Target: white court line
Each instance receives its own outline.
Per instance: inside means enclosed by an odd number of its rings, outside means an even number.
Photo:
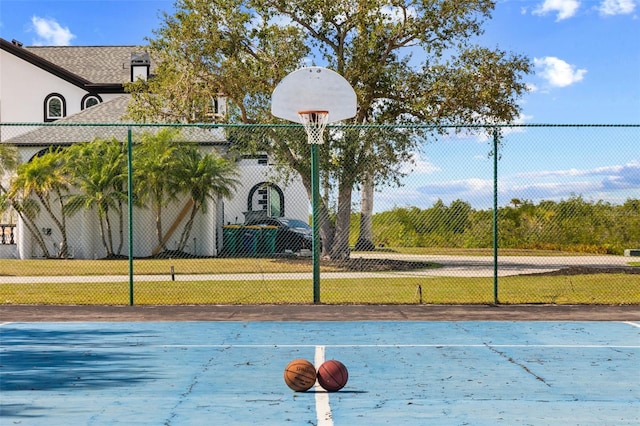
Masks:
[[[488,345],[484,344],[347,344],[325,345],[322,347],[343,348],[484,348]],[[532,348],[587,349],[611,348],[622,349],[640,349],[640,345],[620,345],[598,344],[490,344],[495,348]],[[238,344],[226,345],[222,344],[214,345],[169,344],[150,345],[138,344],[118,346],[138,346],[164,348],[266,348],[308,348],[313,347],[318,348],[318,345],[304,345],[290,344],[282,345]]]
[[[5,323],[0,323],[0,327],[4,327],[3,326],[11,324],[13,322],[3,322]]]
[[[289,348],[318,348],[317,345],[288,344],[284,345],[264,344],[157,344],[132,343],[126,344],[99,344],[88,346],[70,344],[66,345],[14,345],[23,348],[27,348],[31,347],[38,348],[67,348],[71,347],[80,349],[85,348],[93,349],[108,348],[157,348],[161,349],[166,348],[180,348],[187,349],[191,348],[196,349],[200,348],[221,349],[266,349]],[[598,344],[566,344],[562,345],[554,344],[489,344],[494,348],[536,348],[579,349],[640,349],[640,345],[620,345]],[[322,347],[343,348],[457,348],[486,348],[488,344],[340,344],[338,345],[325,345]]]
[[[624,322],[622,323],[630,325],[634,327],[640,328],[640,323],[628,322]]]
[[[333,426],[332,414],[329,399],[329,394],[316,382],[314,389],[315,390],[316,412],[318,422],[317,426]],[[325,346],[315,346],[315,353],[314,362],[315,366],[320,366],[325,360]]]

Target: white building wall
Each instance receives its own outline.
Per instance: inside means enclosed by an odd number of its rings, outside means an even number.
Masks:
[[[221,226],[228,223],[243,223],[249,193],[254,186],[262,182],[271,182],[277,184],[283,192],[285,200],[285,216],[307,221],[309,217],[309,201],[300,179],[285,183],[275,180],[271,169],[264,165],[258,165],[256,160],[242,160],[239,165],[239,180],[241,185],[231,199],[209,203],[206,214],[199,214],[194,224],[187,252],[201,256],[214,256],[220,247]],[[81,100],[88,92],[0,49],[0,123],[40,123],[44,121],[44,101],[49,94],[57,93],[65,97],[66,117],[81,112]],[[77,258],[91,259],[104,257],[106,253],[101,242],[98,219],[94,212],[85,211],[68,218],[67,229],[72,255]],[[152,210],[135,208],[133,228],[134,257],[151,256],[158,244],[155,232],[155,219]],[[43,257],[43,253],[23,223],[19,219],[16,230],[18,256],[23,259]],[[43,209],[37,222],[39,228],[51,229],[51,234],[44,236],[50,255],[55,255],[63,236]],[[163,215],[163,225],[166,230],[171,227],[184,204],[179,203],[167,208]],[[34,129],[28,126],[7,128],[0,133],[0,142]],[[20,147],[20,162],[26,162],[44,147]],[[166,244],[168,249],[174,249],[187,218],[185,216]],[[124,242],[123,255],[128,255],[128,221],[125,216]],[[104,102],[119,96],[121,94],[99,94]],[[117,218],[113,214],[114,238],[117,238]],[[1,253],[2,257],[10,255]]]
[[[272,168],[265,165],[259,165],[255,159],[240,160],[239,167],[240,174],[239,179],[242,185],[236,192],[231,200],[224,200],[224,213],[223,220],[225,225],[238,223],[242,224],[245,220],[244,212],[248,211],[248,197],[251,190],[254,186],[263,182],[270,182],[276,185],[283,191],[285,203],[284,217],[299,219],[305,222],[309,222],[310,204],[306,191],[300,179],[296,179],[290,182],[279,181],[276,176]]]
[[[44,101],[49,94],[58,93],[64,97],[66,105],[66,116],[81,112],[81,100],[88,92],[83,89],[57,77],[40,68],[5,51],[0,49],[0,122],[11,123],[39,123],[44,121]],[[17,136],[33,129],[33,127],[8,127],[0,136],[3,140]],[[99,94],[104,102],[122,95],[121,94]]]
[[[98,259],[107,256],[100,233],[100,224],[95,210],[83,210],[72,216],[66,217],[66,228],[69,251],[69,256],[78,259]],[[198,212],[187,245],[184,250],[185,253],[201,256],[216,256],[216,211],[214,203],[208,206],[206,215]],[[151,209],[133,208],[133,257],[149,257],[160,252],[156,231],[155,212]],[[185,225],[189,217],[190,210],[177,222],[187,198],[182,199],[165,207],[162,217],[164,234],[167,236],[166,245],[167,250],[175,250]],[[45,254],[22,221],[18,221],[17,236],[18,257],[23,259],[42,258]],[[36,222],[39,229],[42,233],[50,256],[56,257],[63,235],[43,209]],[[124,243],[121,255],[128,256],[129,229],[128,208],[125,204],[123,237]],[[118,215],[114,212],[110,215],[115,251],[119,244]],[[54,210],[57,217],[61,216],[57,206]],[[17,255],[5,253],[6,257],[15,257]],[[168,235],[171,228],[174,228],[173,234]]]
[[[216,240],[223,224],[234,223],[244,223],[244,214],[247,210],[247,201],[250,190],[256,185],[266,181],[277,184],[284,193],[286,217],[299,219],[308,222],[310,206],[305,190],[300,180],[287,183],[274,181],[272,168],[262,165],[257,165],[257,160],[242,160],[239,170],[239,179],[242,184],[230,200],[209,201],[205,213],[198,212],[184,252],[199,256],[216,256],[221,246],[221,242]],[[70,255],[78,259],[90,259],[106,257],[100,234],[100,225],[96,212],[84,210],[66,218],[67,235]],[[148,257],[158,253],[159,245],[156,234],[155,213],[151,208],[133,208],[133,257]],[[166,242],[166,249],[176,250],[183,229],[189,217],[190,210],[183,211],[187,201],[187,196],[163,208],[162,222],[165,235],[174,227]],[[17,231],[17,241],[20,258],[40,258],[44,254],[24,224],[19,220]],[[50,233],[44,237],[50,255],[55,256],[62,240],[62,235],[43,208],[37,220],[38,230],[50,229]],[[129,231],[127,209],[125,203],[124,234],[124,245],[121,255],[128,256]],[[118,220],[116,212],[112,212],[110,216],[116,249],[118,244]],[[23,151],[27,159],[38,151],[35,149]],[[59,218],[60,212],[56,205],[55,213]]]

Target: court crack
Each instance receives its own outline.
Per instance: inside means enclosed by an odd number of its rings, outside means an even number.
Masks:
[[[198,373],[194,375],[185,390],[185,391],[180,394],[178,400],[174,406],[170,411],[169,416],[164,422],[164,426],[170,426],[177,415],[177,410],[191,394],[195,388],[199,383],[200,376],[207,372],[215,360],[215,356],[210,358],[203,366]]]
[[[497,349],[486,343],[483,343],[488,349],[505,359],[509,362],[521,368],[528,374],[532,376],[537,380],[545,384],[546,386],[551,387],[551,386],[543,377],[539,376],[533,372],[525,365],[517,361],[503,352]]]

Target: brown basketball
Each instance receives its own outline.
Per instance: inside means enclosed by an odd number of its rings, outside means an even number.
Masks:
[[[284,371],[284,380],[288,387],[295,391],[304,392],[311,388],[316,383],[316,371],[314,365],[306,359],[295,359],[287,365]]]
[[[318,382],[321,387],[330,392],[335,392],[343,388],[346,384],[348,380],[348,371],[344,364],[336,360],[329,360],[325,362],[318,368],[317,375]]]

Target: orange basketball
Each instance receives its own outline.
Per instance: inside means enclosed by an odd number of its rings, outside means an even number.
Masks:
[[[295,391],[304,392],[311,388],[316,383],[316,371],[314,365],[306,359],[295,359],[286,366],[284,372],[284,380],[288,387]]]
[[[343,388],[346,384],[348,380],[348,371],[345,365],[339,361],[335,360],[328,360],[319,367],[317,373],[317,380],[321,387],[330,392],[335,392]]]

